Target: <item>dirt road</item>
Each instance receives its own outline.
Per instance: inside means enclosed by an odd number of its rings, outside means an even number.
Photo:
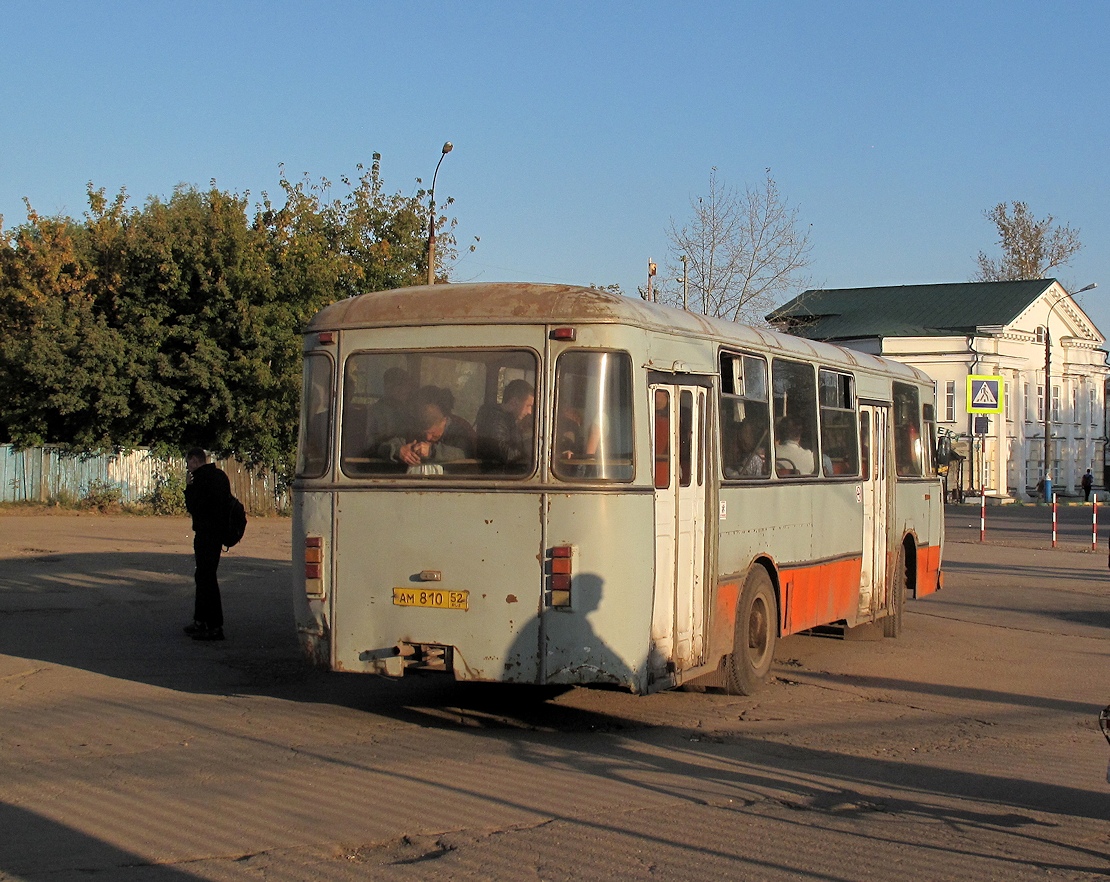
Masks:
[[[908,606],[904,637],[875,643],[795,636],[781,642],[774,683],[755,699],[676,692],[645,697],[579,688],[554,696],[504,687],[460,685],[429,678],[394,681],[309,671],[299,659],[291,617],[288,520],[252,520],[246,540],[221,565],[228,641],[198,645],[180,633],[191,612],[191,536],[185,519],[0,515],[0,880],[152,879],[822,879],[1105,879],[1110,872],[1110,749],[1097,731],[1096,712],[1110,700],[1110,588],[1105,555],[1039,547],[1037,539],[979,546],[950,519],[946,591]]]

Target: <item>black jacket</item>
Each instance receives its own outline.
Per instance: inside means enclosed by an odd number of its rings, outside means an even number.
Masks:
[[[530,458],[528,442],[524,437],[519,425],[509,413],[500,406],[488,404],[481,407],[476,418],[477,456],[486,463],[507,466],[525,466]]]
[[[187,509],[192,518],[193,530],[199,534],[215,534],[222,537],[228,525],[231,493],[229,480],[226,474],[214,464],[208,463],[198,468],[193,472],[191,481],[186,487],[184,492]]]

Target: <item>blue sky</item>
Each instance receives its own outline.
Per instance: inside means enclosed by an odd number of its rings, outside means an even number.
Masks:
[[[522,280],[619,285],[634,295],[649,257],[665,263],[668,221],[686,219],[691,198],[706,192],[711,166],[724,184],[758,184],[766,167],[812,234],[812,281],[832,287],[960,281],[972,277],[979,249],[995,255],[995,232],[982,213],[998,201],[1025,200],[1038,217],[1050,214],[1080,230],[1085,249],[1058,277],[1074,288],[1098,282],[1079,302],[1110,336],[1110,179],[1107,174],[1110,2],[732,2],[283,2],[0,2],[0,211],[7,229],[25,220],[24,197],[41,213],[83,215],[87,181],[112,193],[124,186],[135,201],[169,195],[179,182],[253,194],[278,193],[279,168],[336,181],[379,151],[387,189],[411,193],[419,176],[429,181],[445,139],[456,145],[438,173],[437,201],[454,196],[460,245],[481,241],[454,269],[457,280]]]

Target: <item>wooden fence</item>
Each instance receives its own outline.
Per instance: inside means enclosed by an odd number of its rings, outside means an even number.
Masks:
[[[39,502],[75,501],[85,498],[91,490],[109,488],[118,489],[122,503],[140,504],[156,486],[159,476],[174,471],[185,474],[184,459],[163,459],[144,449],[112,454],[76,454],[49,446],[16,450],[10,445],[0,445],[0,502]],[[289,498],[287,489],[280,486],[274,474],[266,470],[251,470],[236,460],[220,460],[216,463],[228,474],[233,493],[240,498],[249,512],[258,516],[288,511]]]

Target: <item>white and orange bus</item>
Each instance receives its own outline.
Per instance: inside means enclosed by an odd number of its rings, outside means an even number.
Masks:
[[[695,681],[748,695],[768,678],[778,637],[828,625],[880,627],[897,637],[907,597],[920,597],[940,588],[944,504],[935,466],[934,388],[925,373],[890,360],[578,286],[507,284],[441,284],[362,295],[328,306],[311,321],[304,335],[304,397],[294,489],[293,543],[299,635],[309,656],[335,670],[397,675],[416,670],[442,670],[458,679],[540,684],[615,684],[642,694]]]

